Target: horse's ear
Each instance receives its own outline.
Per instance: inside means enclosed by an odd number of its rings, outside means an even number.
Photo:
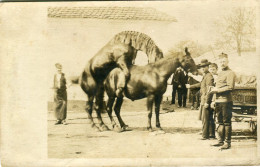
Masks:
[[[190,56],[190,52],[189,52],[187,47],[185,47],[185,50],[186,56]]]

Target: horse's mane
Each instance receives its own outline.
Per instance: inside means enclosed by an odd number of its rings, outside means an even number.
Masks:
[[[163,57],[163,55],[162,51],[149,36],[143,33],[135,31],[124,31],[115,35],[113,39],[110,41],[113,43],[118,43],[118,42],[130,45],[137,50],[139,50],[144,52],[147,54],[148,58],[152,58],[153,56],[159,59]]]

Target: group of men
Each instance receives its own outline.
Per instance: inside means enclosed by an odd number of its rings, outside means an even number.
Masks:
[[[185,72],[182,68],[178,68],[173,75],[172,83],[173,87],[172,100],[172,104],[175,104],[175,98],[176,90],[178,93],[178,107],[186,107],[187,89],[191,89],[192,104],[191,109],[196,109],[199,107],[200,110],[199,119],[202,120],[202,136],[201,140],[216,139],[215,132],[216,130],[217,132],[218,143],[213,145],[222,149],[229,149],[231,146],[231,137],[232,127],[231,123],[232,113],[232,97],[231,93],[234,88],[235,84],[235,74],[228,66],[228,54],[222,53],[219,57],[220,72],[218,74],[218,65],[214,63],[211,63],[206,59],[201,60],[201,62],[198,66],[199,71],[203,75],[199,76],[194,75]],[[215,117],[217,120],[215,125]],[[216,124],[219,126],[216,129]],[[194,103],[197,102],[197,105]]]
[[[172,104],[175,104],[175,98],[176,90],[178,93],[178,107],[186,107],[187,89],[191,89],[191,93],[193,96],[193,101],[192,108],[200,108],[200,120],[202,120],[202,140],[215,139],[215,113],[217,119],[216,124],[218,124],[217,130],[218,138],[218,143],[212,146],[221,146],[221,149],[229,149],[231,146],[231,136],[232,128],[231,124],[232,112],[232,98],[231,93],[234,88],[235,84],[235,74],[228,66],[228,55],[223,53],[219,57],[219,63],[221,70],[217,75],[218,67],[215,63],[211,63],[206,59],[201,60],[201,62],[198,66],[202,74],[202,78],[188,73],[181,68],[177,69],[172,80],[173,88],[173,93]],[[57,72],[54,76],[54,87],[55,115],[57,120],[55,124],[62,124],[66,125],[67,107],[67,102],[66,79],[64,73],[62,73],[62,65],[58,63],[54,65],[56,66]],[[195,100],[198,103],[195,106]],[[188,85],[188,80],[190,81]],[[191,79],[193,80],[191,83]]]

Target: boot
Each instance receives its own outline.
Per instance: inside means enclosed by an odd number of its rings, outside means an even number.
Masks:
[[[232,130],[231,126],[225,126],[225,144],[220,148],[223,149],[229,149],[231,146],[231,134]]]
[[[217,129],[218,137],[218,143],[211,146],[220,147],[218,146],[223,146],[224,144],[224,139],[225,129],[224,125],[222,125],[220,124]]]

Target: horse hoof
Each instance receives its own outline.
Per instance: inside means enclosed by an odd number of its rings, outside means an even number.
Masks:
[[[120,127],[116,125],[113,129],[114,131],[119,133],[123,131]]]
[[[163,130],[161,127],[156,127],[157,132],[158,131]]]
[[[156,133],[160,134],[164,134],[167,133],[163,130],[161,129],[156,131],[158,132]]]
[[[92,125],[92,127],[96,132],[100,132],[100,130],[96,125]]]
[[[151,127],[147,127],[147,129],[149,132],[153,132],[152,128]]]
[[[108,131],[109,129],[104,123],[101,127],[101,130],[104,131]]]
[[[124,125],[122,128],[124,131],[129,129],[129,126],[128,125]]]

